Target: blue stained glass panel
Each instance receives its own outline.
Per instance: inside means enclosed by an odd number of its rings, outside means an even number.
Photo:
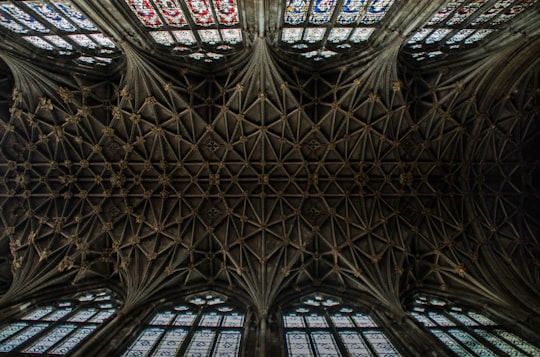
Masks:
[[[91,333],[98,327],[94,325],[90,325],[88,326],[80,327],[76,332],[67,337],[62,343],[47,353],[58,355],[65,355],[72,349],[76,346]]]
[[[167,312],[161,312],[156,314],[150,323],[150,325],[158,325],[163,326],[170,325],[172,320],[172,319],[177,315],[169,311],[165,311]]]
[[[112,310],[107,310],[101,311],[90,319],[88,322],[93,323],[102,323],[108,319],[114,314],[115,310],[110,309]]]
[[[484,338],[497,347],[497,348],[513,357],[522,356],[526,357],[525,356],[521,351],[519,351],[511,346],[507,343],[503,341],[503,340],[484,330],[478,329],[473,330],[479,335]]]
[[[156,350],[152,352],[152,356],[175,356],[181,346],[187,335],[187,330],[181,329],[174,329],[167,332],[161,340]]]
[[[284,326],[286,328],[301,328],[305,327],[305,324],[302,316],[300,316],[293,314],[288,314],[283,316]]]
[[[353,315],[352,317],[357,326],[362,328],[367,327],[378,327],[375,323],[369,316],[356,313],[358,314]]]
[[[497,334],[529,354],[532,355],[536,356],[540,355],[540,349],[524,340],[521,338],[513,334],[503,330],[494,330]]]
[[[191,340],[188,348],[186,352],[186,357],[193,357],[208,356],[214,340],[215,336],[215,331],[209,330],[197,330]]]
[[[285,15],[284,22],[290,24],[295,25],[300,24],[306,21],[307,13],[309,2],[308,0],[289,0],[285,11]]]
[[[163,334],[165,330],[161,328],[147,328],[141,333],[137,339],[127,350],[123,355],[125,357],[134,357],[147,356],[153,347]]]
[[[0,9],[11,15],[11,17],[15,19],[22,24],[23,24],[32,30],[44,33],[48,33],[50,31],[46,27],[27,13],[23,11],[14,5],[10,4],[5,4],[0,6]]]
[[[288,355],[290,357],[312,357],[313,355],[310,347],[309,340],[307,333],[298,331],[292,331],[290,332],[286,332],[286,340]]]
[[[348,316],[343,315],[339,314],[332,314],[331,317],[333,323],[336,328],[350,328],[355,327],[350,317]]]
[[[68,319],[68,321],[73,322],[84,322],[86,321],[94,315],[97,311],[96,309],[92,308],[88,308],[86,309],[82,309],[79,311],[73,316]]]
[[[23,320],[35,321],[39,320],[50,313],[54,310],[54,308],[50,306],[46,306],[48,307],[37,308],[33,310],[28,314],[21,318]]]
[[[327,328],[328,324],[324,316],[314,314],[305,316],[305,317],[308,327],[313,328]]]
[[[340,331],[339,335],[348,352],[350,357],[361,357],[370,356],[371,354],[363,339],[359,333],[354,331]]]
[[[10,30],[17,33],[27,33],[28,31],[25,27],[18,23],[12,20],[11,18],[0,13],[0,25],[1,25]]]
[[[41,319],[44,321],[57,321],[68,314],[72,311],[72,308],[62,308],[64,309],[59,309],[50,314],[43,318]],[[72,48],[70,47],[65,47],[68,48]],[[48,37],[45,38],[49,39]]]
[[[456,338],[466,346],[478,356],[496,357],[496,354],[494,353],[468,333],[464,331],[455,329],[451,329],[447,332]]]
[[[464,349],[459,343],[449,336],[444,332],[440,330],[431,330],[432,333],[442,342],[449,348],[459,356],[465,356],[463,357],[473,356],[469,352]]]
[[[241,335],[240,331],[224,331],[219,333],[214,351],[213,356],[227,357],[232,356],[238,356],[240,347]]]
[[[394,0],[373,0],[366,13],[360,23],[367,24],[373,24],[377,23],[382,20],[382,19],[386,14],[392,5]]]
[[[311,11],[310,20],[309,18],[310,23],[316,24],[320,25],[321,24],[327,23],[330,19],[334,11],[336,4],[336,0],[315,0]]]
[[[335,357],[340,357],[341,355],[335,342],[334,338],[331,333],[324,331],[311,332],[312,339],[318,356]]]
[[[244,316],[243,314],[239,314],[233,313],[234,314],[229,314],[224,316],[223,321],[221,326],[224,327],[242,327],[244,323]]]
[[[28,327],[20,332],[16,335],[6,340],[0,344],[0,352],[9,352],[36,335],[40,332],[47,328],[49,325],[45,323],[38,323]]]
[[[222,316],[215,313],[207,313],[205,314],[204,314],[199,322],[199,326],[208,327],[218,327],[220,324]]]
[[[40,354],[44,353],[55,344],[61,340],[66,336],[76,329],[77,326],[72,324],[63,324],[56,327],[40,338],[34,343],[28,347],[23,350],[23,352],[30,353],[38,353]]]
[[[417,320],[425,326],[428,327],[435,327],[436,325],[436,324],[425,316],[421,314],[414,312],[410,314]]]
[[[191,326],[193,323],[196,317],[197,316],[193,313],[189,312],[185,313],[182,313],[177,316],[173,324],[176,326]]]
[[[15,323],[9,324],[3,327],[0,331],[0,341],[2,341],[18,332],[19,331],[29,325],[26,323],[20,322]]]
[[[48,4],[41,2],[25,2],[29,7],[45,19],[54,26],[63,31],[73,32],[76,31],[76,27],[74,26],[57,12],[53,7]]]
[[[455,323],[449,320],[447,317],[435,312],[429,312],[428,315],[431,319],[435,321],[438,325],[443,326],[455,326]]]
[[[367,0],[346,0],[343,5],[341,12],[340,12],[336,21],[341,24],[346,25],[354,23],[358,21],[359,16],[360,12],[363,8],[363,7]]]
[[[468,316],[473,318],[474,320],[478,321],[481,325],[494,326],[496,325],[495,322],[494,322],[483,315],[475,312],[468,312]]]
[[[82,13],[69,2],[65,1],[53,0],[53,4],[62,12],[73,22],[78,26],[83,29],[91,31],[98,31],[95,25]]]

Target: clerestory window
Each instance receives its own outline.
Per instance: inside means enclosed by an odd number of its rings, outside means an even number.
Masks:
[[[240,354],[245,316],[243,312],[227,302],[226,297],[210,292],[189,297],[182,303],[161,310],[154,315],[136,338],[123,354],[124,357],[148,356],[236,356]]]
[[[398,356],[399,354],[388,338],[372,317],[352,307],[342,304],[336,299],[319,294],[315,294],[304,298],[300,304],[282,314],[282,319],[286,349],[286,354],[291,357],[310,356],[390,356]]]
[[[383,19],[390,9],[395,0],[287,0],[283,16],[283,25],[280,36],[281,45],[282,49],[289,49],[298,53],[303,57],[317,61],[335,56],[339,53],[359,46],[366,42],[375,30],[375,25]]]
[[[475,45],[485,38],[502,30],[512,20],[534,4],[538,0],[457,0],[448,2],[435,13],[429,21],[407,41],[407,51],[411,53],[412,57],[419,61],[435,58],[441,58],[457,50]]]
[[[26,0],[24,1],[1,1],[0,6],[0,25],[11,32],[15,36],[19,37],[27,44],[39,48],[44,54],[73,60],[81,64],[105,66],[111,64],[119,52],[112,40],[100,31],[96,25],[69,0]]]
[[[518,356],[535,356],[540,355],[540,349],[518,336],[508,331],[504,327],[482,314],[446,301],[439,299],[420,296],[415,299],[412,306],[411,315],[453,353],[459,356],[499,356],[503,355]]]
[[[36,307],[28,312],[0,326],[0,353],[14,353],[45,355],[66,355],[95,331],[105,322],[113,316],[117,308],[117,303],[109,290],[101,290],[78,295],[71,299],[63,299],[58,302]]]

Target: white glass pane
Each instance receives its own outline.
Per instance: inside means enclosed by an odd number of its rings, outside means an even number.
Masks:
[[[331,318],[336,328],[346,328],[355,327],[350,317],[348,316],[338,314],[334,314],[330,316],[332,317]]]
[[[22,351],[28,353],[36,353],[40,354],[44,353],[55,344],[61,340],[70,333],[75,330],[77,326],[72,324],[63,324],[56,327],[50,331],[45,335],[39,339],[34,343]]]
[[[284,323],[284,327],[287,328],[301,328],[305,327],[305,324],[302,316],[300,316],[292,314],[288,314],[283,316]]]
[[[218,30],[199,30],[198,32],[202,42],[206,43],[213,44],[220,42],[221,40]]]
[[[220,315],[213,313],[206,313],[208,314],[204,314],[199,322],[199,326],[208,327],[217,327],[220,325],[221,319],[221,315]]]
[[[175,43],[175,42],[173,38],[168,31],[152,31],[150,32],[149,32],[152,37],[157,43],[165,46],[169,46]]]
[[[72,308],[69,308],[65,309],[59,309],[50,314],[43,318],[41,319],[44,321],[57,321],[68,314],[72,311]]]
[[[15,323],[13,323],[3,327],[0,331],[0,341],[2,341],[9,337],[13,335],[28,325],[27,323],[19,322]]]
[[[284,42],[289,43],[294,43],[300,41],[302,37],[303,29],[301,28],[283,28],[282,32],[282,36],[281,40]]]
[[[83,47],[92,49],[97,48],[97,46],[88,36],[80,34],[77,34],[73,35],[69,35],[69,37],[81,46]]]
[[[94,24],[83,14],[73,6],[70,2],[61,0],[52,0],[53,4],[59,9],[72,21],[77,24],[81,28],[87,30],[93,31],[97,30]]]
[[[540,349],[524,340],[521,338],[513,334],[503,330],[494,330],[497,334],[521,349],[532,356],[540,356]]]
[[[307,315],[305,317],[308,327],[315,328],[327,328],[328,326],[327,322],[324,316],[316,315]]]
[[[196,318],[196,314],[189,312],[187,313],[183,313],[178,315],[175,320],[173,324],[176,326],[191,326]]]
[[[191,45],[197,42],[191,30],[180,30],[178,31],[174,31],[172,32],[177,42],[181,44],[187,45]]]
[[[36,47],[51,51],[55,49],[55,47],[51,44],[40,37],[38,36],[25,36],[24,39],[29,42]]]
[[[224,331],[219,333],[215,349],[212,356],[228,357],[229,356],[238,356],[240,347],[241,335],[240,331]]]
[[[159,344],[156,350],[152,354],[152,356],[175,356],[181,346],[187,335],[189,331],[182,329],[174,329],[167,332],[162,339]]]
[[[438,29],[434,31],[433,31],[430,36],[426,39],[425,43],[427,44],[431,44],[439,41],[452,31],[451,29]]]
[[[107,37],[102,34],[97,33],[95,34],[91,34],[90,37],[91,37],[102,46],[105,47],[110,48],[114,48],[116,47],[112,41]]]
[[[89,320],[88,322],[95,323],[102,323],[108,319],[114,314],[115,310],[106,310],[100,312]]]
[[[446,317],[438,313],[431,312],[427,315],[439,325],[442,326],[455,326],[455,324]]]
[[[378,355],[385,356],[393,355],[391,356],[399,355],[390,342],[382,332],[376,331],[367,331],[363,333],[364,337],[368,340],[371,345]]]
[[[223,38],[223,41],[230,44],[236,44],[242,42],[242,33],[240,29],[221,29],[221,33]]]
[[[369,37],[370,37],[374,30],[374,28],[356,28],[350,38],[350,41],[356,43],[367,41]]]
[[[440,330],[431,330],[432,333],[443,343],[454,352],[459,356],[463,356],[467,357],[472,355],[468,352],[457,342],[452,338],[449,336],[444,332]]]
[[[354,321],[357,325],[359,327],[363,327],[361,328],[368,327],[377,327],[377,326],[373,320],[369,317],[365,315],[360,314],[356,314],[352,316],[352,317]]]
[[[162,326],[171,324],[172,319],[177,315],[171,312],[167,311],[165,312],[161,312],[156,314],[150,323],[150,325],[160,325]]]
[[[286,332],[286,340],[288,355],[290,357],[312,357],[313,355],[310,347],[308,335],[304,332],[299,332],[296,331],[292,332]]]
[[[467,326],[478,326],[478,323],[465,315],[465,314],[454,312],[450,312],[450,315],[457,319],[458,320],[462,323]]]
[[[76,346],[91,333],[98,327],[94,325],[90,325],[88,326],[80,327],[77,331],[65,339],[60,345],[56,347],[52,350],[47,353],[51,354],[60,355],[65,355],[72,349]]]
[[[360,333],[352,331],[340,331],[339,334],[343,343],[347,349],[349,356],[354,357],[359,357],[372,356],[368,348],[361,337]]]
[[[417,32],[409,39],[408,44],[413,44],[422,41],[427,35],[431,33],[432,29],[428,28],[424,28]]]
[[[436,324],[425,316],[415,312],[411,313],[411,314],[414,318],[425,326],[428,327],[435,327],[436,325]]]
[[[468,312],[468,316],[479,322],[482,325],[490,326],[494,326],[497,324],[496,323],[486,317],[485,316],[475,312]]]
[[[346,41],[352,29],[353,28],[333,28],[330,33],[328,39],[328,41],[335,43],[340,42]]]
[[[333,336],[330,332],[326,332],[320,331],[322,332],[312,332],[311,335],[318,356],[333,357],[340,357],[341,355],[339,351]]]
[[[526,355],[511,346],[503,340],[492,334],[486,331],[478,329],[473,330],[479,335],[487,340],[494,345],[499,349],[504,352],[513,357],[522,356]]]
[[[207,330],[200,330],[195,332],[192,339],[186,352],[186,357],[193,357],[208,356],[210,352],[211,347],[212,347],[215,336],[215,331]]]
[[[21,344],[25,342],[29,339],[33,337],[48,327],[49,325],[45,323],[40,323],[29,326],[17,334],[6,340],[0,344],[0,352],[9,352]]]
[[[309,43],[314,43],[322,40],[326,30],[326,28],[307,28],[304,34],[304,41],[308,42]]]
[[[48,33],[49,31],[45,26],[25,12],[20,9],[14,5],[10,4],[0,4],[0,9],[4,11],[12,17],[18,21],[32,30],[44,33]]]
[[[36,321],[47,315],[53,311],[55,309],[52,307],[49,306],[45,307],[37,308],[33,310],[28,314],[21,318],[23,320]]]
[[[73,322],[84,322],[86,321],[94,315],[97,311],[97,309],[91,308],[86,308],[88,309],[83,309],[79,311],[73,316],[68,319],[68,321]]]
[[[123,355],[125,357],[134,357],[147,356],[152,348],[156,343],[164,332],[164,329],[158,328],[147,328],[141,333],[137,339],[128,349]]]
[[[468,333],[464,331],[455,329],[450,329],[448,332],[457,339],[461,342],[477,355],[489,357],[494,357],[497,355],[494,353],[485,346],[480,343],[479,341],[474,338]]]
[[[232,314],[228,315],[225,315],[222,323],[222,327],[242,327],[244,323],[244,315],[240,314]]]

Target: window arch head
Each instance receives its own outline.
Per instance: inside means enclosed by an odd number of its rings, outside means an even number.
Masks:
[[[164,307],[158,310],[145,324],[142,330],[137,337],[122,355],[126,357],[163,355],[174,356],[219,356],[225,353],[229,356],[237,356],[240,352],[245,320],[245,312],[236,306],[228,302],[228,298],[212,291],[186,297],[181,303]]]
[[[424,296],[418,296],[413,301],[410,313],[416,321],[430,332],[447,348],[459,356],[492,356],[509,355],[513,356],[534,355],[540,355],[540,348],[526,341],[520,337],[508,331],[501,325],[484,315],[471,309],[455,304],[443,299]]]
[[[117,308],[118,303],[110,290],[99,290],[76,295],[71,299],[61,299],[60,301],[36,307],[27,312],[15,317],[0,327],[0,353],[44,354],[63,355],[67,354],[94,332],[105,322],[111,319]]]
[[[356,356],[371,355],[376,356],[399,355],[397,351],[383,331],[372,317],[354,307],[343,304],[339,299],[318,293],[302,298],[300,302],[293,305],[282,313],[282,319],[286,352],[287,356]]]

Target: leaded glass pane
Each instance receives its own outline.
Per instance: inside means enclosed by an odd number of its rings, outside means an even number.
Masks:
[[[382,332],[376,331],[367,331],[363,333],[363,334],[368,341],[376,352],[378,354],[382,356],[386,356],[391,355],[393,356],[398,355],[397,351],[395,350],[390,342]]]
[[[196,40],[191,30],[182,30],[178,31],[171,31],[174,36],[177,42],[184,45],[191,45],[196,43]],[[166,40],[169,41],[171,40]]]
[[[307,333],[298,331],[291,331],[286,333],[286,340],[288,355],[290,357],[302,357],[313,356],[310,346],[309,339]]]
[[[330,357],[334,356],[339,357],[341,356],[335,341],[331,333],[327,332],[318,331],[316,332],[312,332],[311,334],[316,351],[318,356],[326,356]]]
[[[68,321],[73,322],[84,322],[86,321],[94,315],[97,311],[97,309],[92,308],[88,308],[86,309],[82,309],[79,311],[73,316],[68,319]]]
[[[163,312],[157,313],[150,323],[150,325],[158,325],[163,326],[170,325],[172,320],[176,316],[172,312],[166,311],[167,312]]]
[[[25,27],[18,23],[14,21],[14,20],[7,16],[4,16],[1,12],[0,14],[0,25],[1,25],[14,32],[19,33],[27,33],[28,31]]]
[[[524,340],[518,336],[515,335],[506,331],[498,329],[499,330],[495,330],[495,333],[502,337],[506,340],[510,342],[524,351],[529,354],[537,356],[540,355],[540,349]]]
[[[154,28],[160,28],[163,24],[157,13],[157,12],[148,0],[125,0],[128,4],[132,10],[143,24],[147,27]]]
[[[327,328],[328,324],[324,316],[312,314],[313,315],[309,315],[305,316],[305,320],[306,320],[308,327],[315,328]]]
[[[354,331],[340,331],[339,335],[348,352],[349,356],[354,357],[360,357],[371,356],[371,354],[363,339],[359,333]]]
[[[436,325],[436,324],[425,316],[421,314],[414,312],[410,314],[417,320],[427,327],[435,327]]]
[[[132,357],[147,356],[153,347],[163,334],[165,330],[161,328],[147,328],[141,333],[137,339],[128,349],[123,355],[125,357]]]
[[[318,28],[306,28],[303,39],[307,42],[310,43],[314,43],[322,40],[326,30],[326,28],[320,28],[316,27]]]
[[[189,10],[193,19],[197,25],[204,26],[209,26],[214,24],[213,16],[207,0],[186,0]]]
[[[182,329],[174,329],[166,332],[155,351],[153,351],[152,356],[175,356],[181,346],[187,335],[189,331]]]
[[[24,320],[36,321],[39,320],[50,313],[54,310],[54,308],[50,306],[46,306],[46,307],[37,308],[32,311],[28,314],[22,317],[21,319]]]
[[[309,6],[309,0],[288,0],[288,1],[285,13],[284,22],[289,24],[296,25],[305,22],[307,15],[307,10]]]
[[[31,43],[33,45],[39,48],[51,51],[55,49],[55,47],[48,42],[44,40],[41,37],[37,36],[24,36],[23,38],[27,41]]]
[[[62,309],[59,309],[41,319],[44,321],[57,321],[59,320],[68,314],[72,311],[72,308],[66,308]]]
[[[419,31],[409,39],[408,44],[413,44],[421,41],[429,35],[432,31],[432,29],[428,28],[424,28]]]
[[[188,24],[180,6],[177,0],[156,0],[155,2],[161,14],[169,26],[174,27],[182,27]]]
[[[431,319],[435,321],[438,325],[443,326],[455,326],[455,324],[446,317],[441,314],[433,312],[429,312],[428,315]]]
[[[447,35],[453,30],[449,29],[435,29],[431,34],[426,40],[425,43],[427,44],[431,44],[439,41]]]
[[[92,325],[88,325],[90,326],[81,327],[74,333],[68,337],[59,345],[47,353],[52,354],[61,355],[65,355],[72,349],[76,346],[85,338],[93,332],[98,326]]]
[[[477,30],[470,36],[465,40],[465,44],[471,44],[477,42],[481,40],[494,31],[493,29],[479,29],[481,30]]]
[[[215,349],[212,356],[220,356],[224,357],[229,356],[237,356],[239,353],[241,338],[241,333],[238,331],[224,331],[219,333],[217,340]]]
[[[81,34],[76,34],[72,35],[67,36],[77,43],[81,46],[86,48],[93,49],[97,48],[97,47],[96,43],[91,40],[88,36]]]
[[[221,320],[221,316],[217,314],[213,313],[206,313],[208,314],[204,314],[199,322],[199,326],[208,327],[216,327],[220,325]]]
[[[213,343],[216,333],[211,330],[197,330],[194,335],[192,339],[186,352],[186,357],[192,357],[207,356],[212,348]]]
[[[476,30],[470,29],[464,29],[459,31],[446,41],[446,44],[452,44],[457,43],[462,41],[475,31]]]
[[[284,327],[287,328],[301,328],[305,327],[305,324],[302,316],[300,316],[292,314],[288,314],[283,316],[284,323]]]
[[[73,22],[82,29],[93,31],[97,31],[96,27],[87,17],[73,6],[70,2],[61,0],[52,0],[53,4],[62,12]]]
[[[517,4],[507,9],[499,16],[490,23],[492,25],[499,25],[507,22],[524,11],[526,9],[538,1],[536,0],[523,0]]]
[[[486,23],[506,8],[512,4],[513,0],[502,0],[504,1],[499,1],[496,3],[489,9],[474,19],[472,23],[471,22],[471,26],[475,26]]]
[[[485,346],[481,344],[472,336],[468,333],[464,331],[455,329],[450,329],[448,332],[466,346],[474,353],[479,356],[491,356],[495,357],[496,355]]]
[[[58,48],[66,49],[70,50],[73,49],[73,46],[67,42],[62,38],[60,36],[54,35],[43,36],[44,39],[53,44]]]
[[[374,28],[359,28],[361,27],[354,29],[353,33],[350,38],[350,41],[356,43],[367,41],[369,37],[370,37],[374,30]]]
[[[244,323],[244,315],[242,314],[236,314],[235,313],[231,314],[225,315],[222,323],[222,327],[242,327]]]
[[[382,19],[386,14],[390,8],[394,0],[373,0],[366,13],[360,23],[371,25],[377,23],[382,20]]]
[[[336,0],[315,0],[311,11],[310,20],[309,18],[310,23],[320,25],[328,22],[333,14],[336,4]]]
[[[51,24],[59,29],[63,31],[73,32],[76,31],[76,27],[74,26],[62,16],[51,6],[41,1],[33,1],[31,2],[23,2],[28,6]]]
[[[17,334],[8,339],[4,341],[0,344],[0,352],[10,352],[21,344],[25,342],[47,328],[49,325],[45,323],[38,323],[29,326]]]
[[[478,326],[478,323],[475,321],[469,318],[469,317],[462,313],[452,312],[450,312],[450,316],[451,315],[458,320],[463,324],[466,326]]]
[[[332,320],[332,321],[336,328],[348,328],[355,327],[350,317],[339,314],[334,314],[330,316]]]
[[[23,11],[16,6],[12,4],[1,4],[0,9],[2,10],[20,23],[26,26],[31,30],[40,32],[44,33],[48,33],[50,31],[46,27],[27,13]]]
[[[193,323],[196,317],[196,315],[190,312],[186,313],[182,313],[177,316],[174,322],[175,327],[176,326],[191,326]]]
[[[239,23],[239,14],[237,5],[235,0],[213,0],[214,7],[215,7],[218,20],[219,24],[230,26],[235,25]]]
[[[454,26],[463,22],[467,19],[484,4],[488,0],[474,0],[476,1],[471,1],[464,5],[460,7],[446,23],[449,26]]]
[[[468,312],[468,316],[479,322],[480,324],[490,326],[494,326],[497,324],[483,315],[475,312],[470,311],[472,312]]]
[[[463,348],[459,343],[449,336],[444,332],[440,330],[431,330],[432,333],[442,342],[454,352],[459,356],[473,356]]]
[[[357,326],[363,328],[374,327],[378,327],[375,323],[369,316],[356,313],[358,314],[353,315],[352,317]]]
[[[343,7],[339,15],[338,14],[337,22],[344,25],[356,23],[359,17],[359,14],[365,4],[366,0],[346,0],[343,5]]]
[[[288,43],[294,43],[300,41],[302,37],[303,32],[303,28],[284,28],[282,31],[282,41]]]
[[[90,37],[91,37],[102,46],[104,47],[111,48],[115,48],[115,46],[113,42],[107,37],[100,33],[95,33],[97,34],[91,34]]]
[[[19,322],[17,323],[9,324],[3,327],[0,331],[0,341],[2,341],[9,337],[13,335],[24,328],[29,325],[27,323]]]
[[[221,34],[224,42],[231,44],[236,44],[242,42],[242,33],[240,29],[221,29]]]
[[[431,26],[433,25],[442,23],[445,19],[453,13],[457,8],[463,4],[465,0],[460,0],[456,1],[450,1],[434,15],[427,25]]]
[[[220,35],[218,30],[199,30],[198,32],[202,42],[211,44],[215,44],[222,41],[221,40]]]
[[[77,326],[72,324],[63,324],[56,327],[43,336],[30,346],[23,350],[23,352],[30,353],[44,353],[55,344],[61,340],[66,336],[76,329]]]
[[[342,28],[333,28],[330,33],[328,39],[328,41],[335,43],[340,42],[346,41],[348,37],[352,30],[352,28],[344,27],[340,27]]]
[[[497,347],[497,348],[513,357],[520,356],[526,356],[516,349],[511,346],[501,339],[489,332],[479,329],[475,329],[475,333],[484,338]]]

